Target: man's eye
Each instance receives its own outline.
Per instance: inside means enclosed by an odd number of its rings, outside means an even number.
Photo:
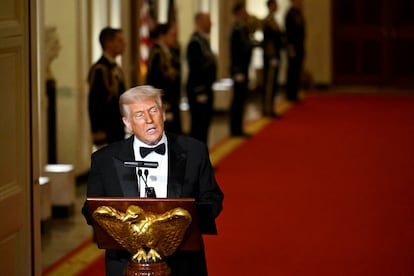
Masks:
[[[158,108],[156,107],[154,107],[150,109],[150,111],[153,115],[154,114],[158,112]]]
[[[142,118],[143,117],[143,113],[141,112],[139,113],[135,113],[135,118]]]

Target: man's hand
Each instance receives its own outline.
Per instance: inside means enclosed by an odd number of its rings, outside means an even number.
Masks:
[[[237,82],[243,82],[245,79],[245,75],[241,73],[238,73],[234,75],[234,80]]]

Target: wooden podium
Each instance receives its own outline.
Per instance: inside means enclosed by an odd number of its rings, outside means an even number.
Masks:
[[[121,212],[125,212],[129,206],[134,205],[139,207],[145,211],[158,214],[162,214],[175,208],[182,208],[190,213],[192,221],[186,232],[178,250],[201,250],[202,242],[201,234],[217,234],[217,231],[213,214],[209,204],[196,203],[193,198],[87,198],[91,218],[94,211],[101,206],[109,206]],[[130,261],[127,266],[125,275],[130,276],[166,276],[170,275],[170,270],[165,262],[147,263],[138,263]],[[93,225],[95,240],[99,248],[104,249],[121,250],[125,249],[93,219]]]

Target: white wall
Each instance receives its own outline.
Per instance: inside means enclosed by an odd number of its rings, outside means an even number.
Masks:
[[[182,94],[185,95],[184,89],[185,85],[187,79],[188,69],[186,58],[186,48],[189,41],[191,35],[194,30],[194,22],[193,18],[197,8],[195,1],[181,0],[176,0],[177,19],[178,23],[178,40],[180,45],[181,51],[181,58],[180,56],[182,69],[181,75],[182,83]]]
[[[56,111],[57,147],[57,162],[62,163],[73,164],[75,169],[75,174],[83,174],[89,169],[90,151],[91,153],[89,128],[87,117],[85,88],[86,78],[85,60],[87,51],[85,48],[86,30],[85,13],[86,5],[80,0],[76,1],[54,0],[44,0],[44,22],[45,26],[55,26],[59,37],[61,48],[58,57],[51,63],[51,70],[55,78],[57,87],[56,92]]]
[[[57,116],[56,120],[57,126],[57,159],[58,163],[65,163],[76,164],[76,159],[76,146],[78,134],[78,130],[76,122],[78,121],[77,106],[77,97],[79,93],[78,81],[76,72],[78,56],[77,55],[77,27],[75,18],[77,18],[77,1],[53,0],[44,0],[44,22],[46,26],[55,26],[59,37],[61,48],[58,56],[56,60],[52,62],[51,69],[57,84],[56,95],[56,108]]]
[[[331,25],[332,20],[331,17],[331,0],[319,0],[317,1],[304,1],[305,6],[304,9],[304,13],[307,25],[306,52],[305,69],[311,73],[315,84],[332,84],[332,56]]]

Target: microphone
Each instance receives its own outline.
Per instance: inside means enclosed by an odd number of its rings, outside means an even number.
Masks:
[[[156,195],[154,187],[148,187],[147,182],[148,177],[149,173],[148,169],[145,169],[144,172],[144,176],[141,169],[138,169],[138,180],[139,190],[140,188],[140,183],[141,179],[143,180],[145,187],[145,194],[147,198],[156,198]]]
[[[154,187],[148,187],[147,185],[147,181],[149,173],[148,169],[145,169],[144,171],[145,179],[143,178],[144,179],[145,187],[145,191],[147,198],[156,198],[156,195]]]
[[[146,184],[147,182],[147,181],[149,173],[148,169],[145,169],[144,171],[145,179]]]
[[[142,161],[124,161],[124,166],[127,167],[131,167],[152,168],[157,168],[158,166],[158,162]]]
[[[142,170],[140,169],[138,169],[138,185],[137,183],[138,187],[138,197],[140,197],[140,192],[141,182],[140,184],[142,175]]]
[[[145,186],[145,193],[146,197],[151,198],[156,198],[156,195],[154,187],[148,187],[147,182],[148,177],[149,173],[148,169],[145,169],[144,174],[140,168],[144,167],[145,168],[157,168],[158,166],[158,162],[142,161],[124,161],[124,165],[125,167],[129,167],[138,168],[138,195],[140,198],[141,184],[141,178],[144,182]]]

